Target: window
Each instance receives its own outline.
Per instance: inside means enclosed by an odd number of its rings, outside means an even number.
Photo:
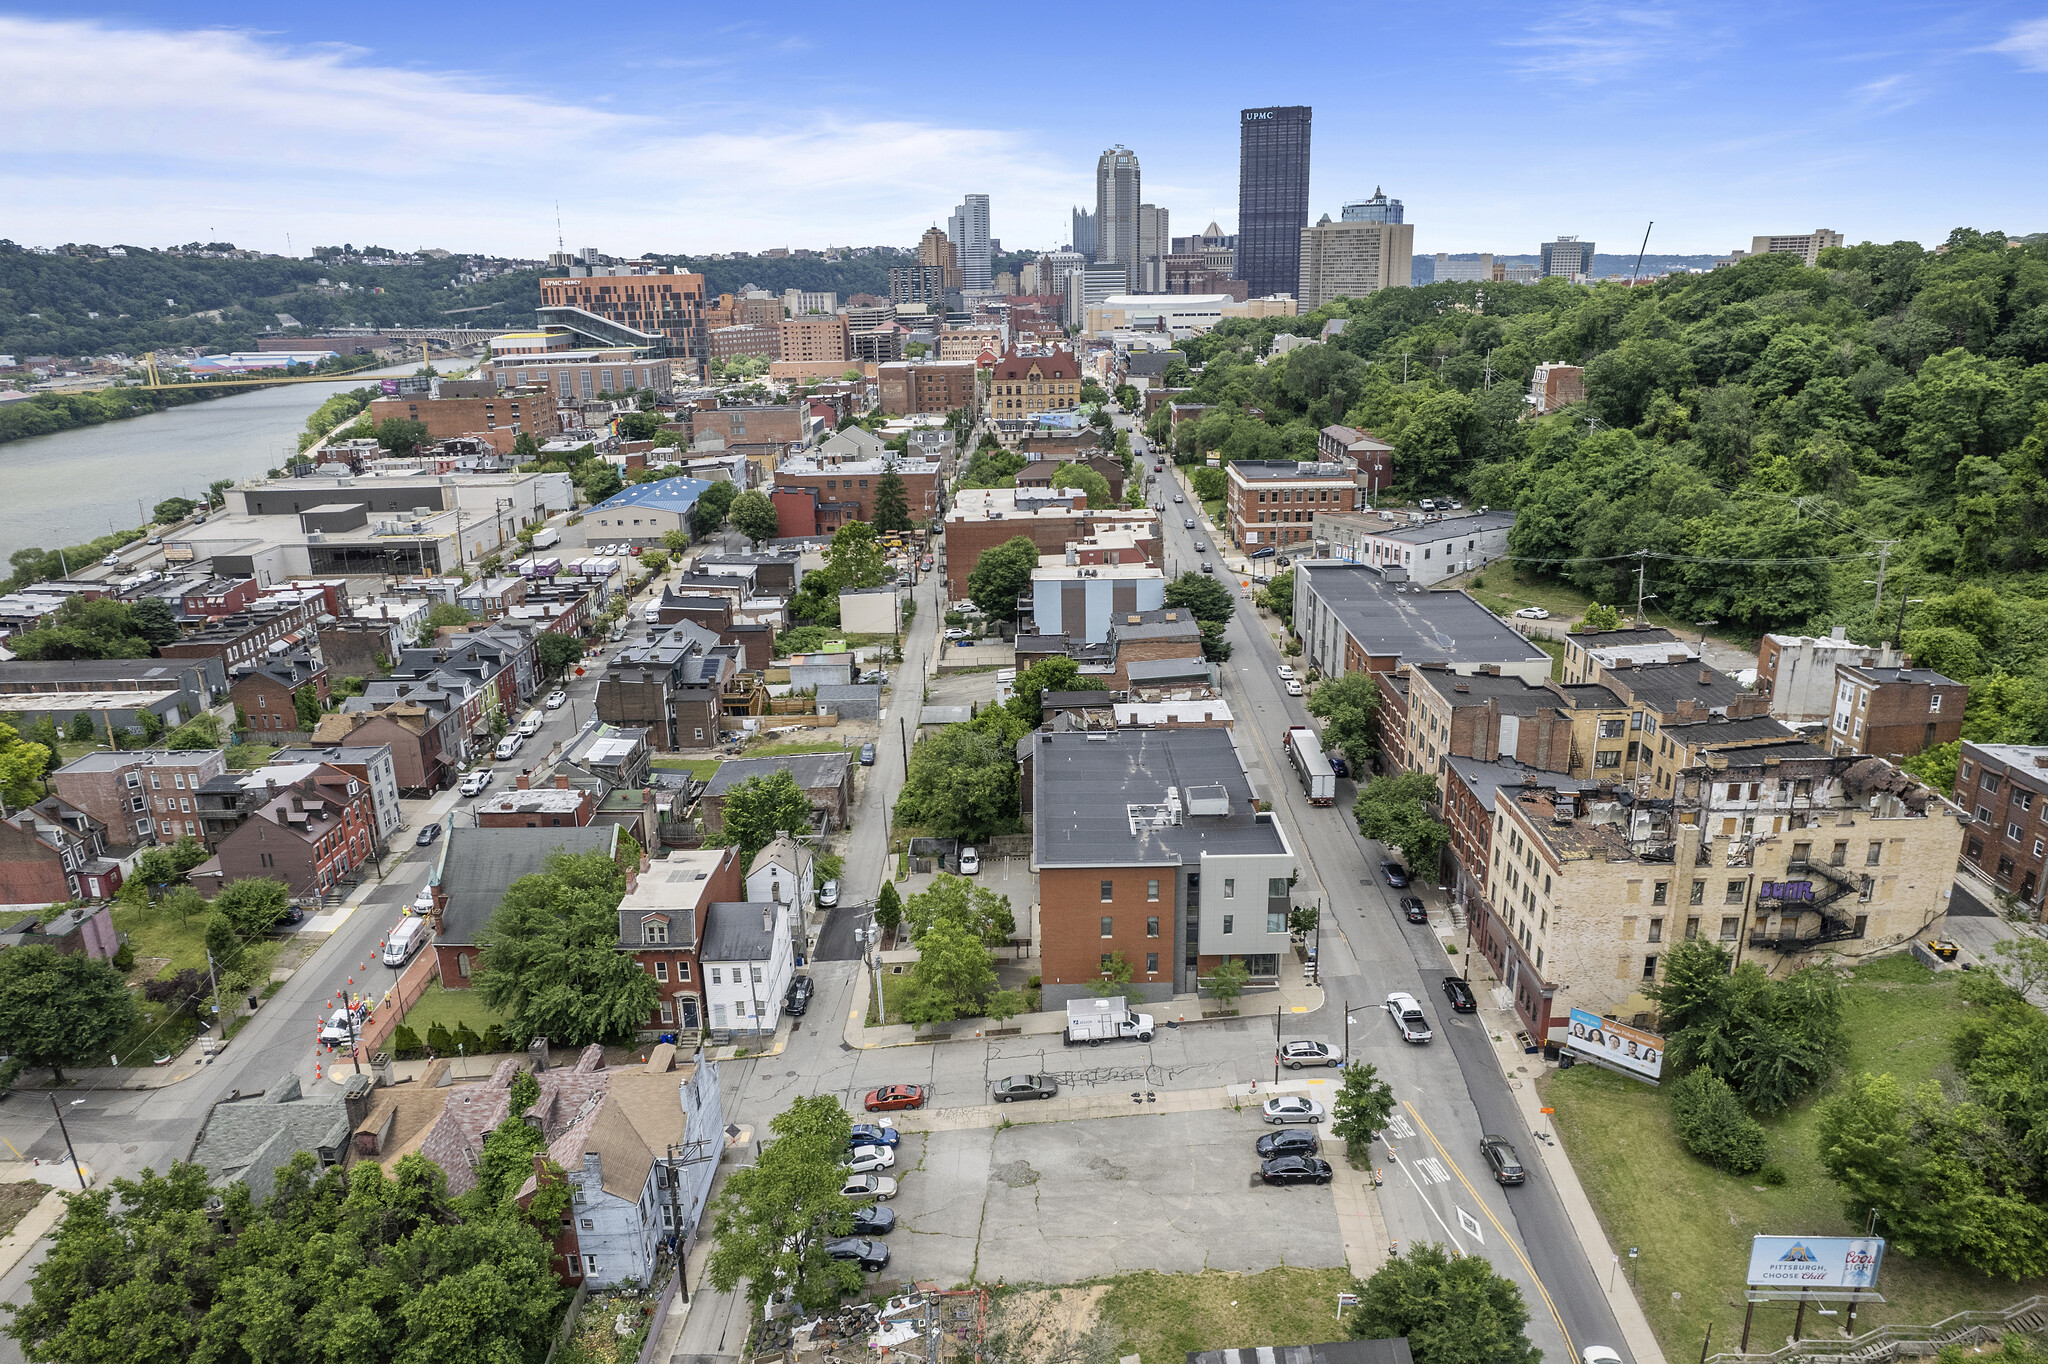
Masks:
[[[689,962],[684,961],[676,963],[676,979],[680,982],[688,982],[691,978],[691,967]]]
[[[1657,958],[1654,954],[1645,957],[1642,974],[1642,980],[1647,981],[1655,981]]]
[[[1745,879],[1731,879],[1726,884],[1724,903],[1731,904],[1741,904],[1745,902],[1747,884]]]
[[[1159,969],[1159,953],[1148,953],[1146,957],[1146,970],[1148,974],[1156,974]]]
[[[161,783],[160,774],[153,772],[150,775],[150,786],[152,790],[157,790],[161,789]]]
[[[1268,910],[1266,924],[1266,931],[1270,934],[1278,934],[1287,932],[1287,917],[1284,912]]]
[[[2016,823],[2008,823],[2005,830],[2006,839],[2017,842],[2021,840],[2022,834],[2021,826]],[[1870,864],[1875,865],[1874,856]],[[1879,845],[1872,844],[1873,848]]]
[[[1147,901],[1157,903],[1160,897],[1160,881],[1155,878],[1147,880]]]
[[[1972,777],[1973,764],[1965,762],[1960,765],[1958,777],[1962,781],[1969,781]]]
[[[1699,880],[1695,880],[1690,884],[1688,904],[1699,905],[1703,904],[1706,887],[1706,882]]]
[[[1835,842],[1831,854],[1831,866],[1841,867],[1846,865],[1847,851],[1847,844],[1846,840]]]
[[[643,920],[643,943],[652,944],[666,944],[669,940],[667,923],[663,920]]]
[[[654,975],[657,982],[665,983],[668,979],[668,964],[664,961],[657,961],[654,965]]]
[[[2012,805],[2022,811],[2030,811],[2035,797],[2032,792],[2024,790],[2016,790],[2010,798]]]
[[[1868,902],[1872,898],[1874,891],[1874,880],[1867,875],[1860,878],[1859,902]],[[2004,871],[2009,872],[2011,865],[2010,860],[2001,858]]]
[[[1662,941],[1664,921],[1662,918],[1650,918],[1649,925],[1648,942],[1657,943]]]
[[[1668,881],[1656,881],[1653,886],[1652,905],[1663,905],[1667,903],[1668,897]]]
[[[2002,783],[2002,779],[2000,775],[1992,773],[1987,773],[1982,777],[1980,785],[1982,790],[1988,794],[1995,794]]]
[[[721,968],[713,967],[711,970],[711,984],[718,985],[722,983],[721,974]]]
[[[659,1005],[659,1013],[660,1021],[664,1024],[669,1024],[673,1022],[673,1007],[670,1003],[664,1002]]]
[[[1941,709],[1942,696],[1937,692],[1930,695],[1930,704],[1929,713],[1939,713]]]
[[[1100,884],[1100,902],[1109,904],[1113,898],[1113,881],[1104,879]]]
[[[1100,923],[1100,937],[1109,938],[1113,936],[1113,916],[1101,916]]]
[[[1232,935],[1234,931],[1234,916],[1225,914],[1222,919],[1222,931],[1223,935]]]
[[[1700,916],[1689,916],[1686,921],[1685,936],[1687,940],[1695,940],[1699,937]]]
[[[1738,916],[1724,916],[1721,922],[1720,932],[1719,936],[1721,941],[1726,942],[1734,941],[1738,934],[1740,921]]]
[[[756,966],[751,968],[751,978],[753,983],[762,983],[763,979],[763,967]]]
[[[585,1255],[586,1272],[590,1275],[596,1275],[599,1269],[597,1255]],[[588,387],[588,376],[585,375],[585,386]]]
[[[1619,719],[1603,719],[1598,722],[1598,737],[1611,739],[1624,737],[1624,722]]]
[[[1106,976],[1113,971],[1113,953],[1101,953],[1100,958],[1100,972]]]
[[[1156,938],[1160,936],[1160,919],[1156,916],[1149,916],[1146,920],[1146,937],[1151,938]]]
[[[1234,878],[1224,878],[1224,887],[1223,898],[1227,900],[1234,898],[1234,887],[1235,883]]]

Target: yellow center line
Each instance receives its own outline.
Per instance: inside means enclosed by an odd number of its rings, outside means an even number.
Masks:
[[[1403,1101],[1405,1107],[1422,1133],[1430,1140],[1449,1167],[1472,1196],[1480,1211],[1500,1234],[1504,1242],[1523,1266],[1566,1342],[1569,1357],[1576,1358],[1577,1349],[1557,1307],[1542,1280],[1514,1237],[1508,1233],[1464,1174],[1461,1168],[1422,1118],[1412,1102]]]

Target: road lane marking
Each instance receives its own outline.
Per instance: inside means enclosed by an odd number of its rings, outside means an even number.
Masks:
[[[1477,1240],[1483,1243],[1484,1239],[1482,1230],[1476,1219],[1462,1207],[1456,1207],[1456,1212],[1461,1226]]]
[[[1416,1180],[1408,1162],[1400,1161],[1398,1155],[1394,1157],[1418,1195],[1423,1204],[1437,1221],[1459,1255],[1465,1254],[1463,1245],[1445,1222],[1426,1192]]]
[[[1424,1120],[1412,1103],[1404,1102],[1415,1123],[1455,1173],[1459,1180],[1473,1197],[1480,1210],[1502,1235],[1504,1241],[1528,1274],[1566,1342],[1568,1356],[1577,1357],[1577,1348],[1550,1293],[1517,1241],[1507,1231]]]
[[[1448,1184],[1451,1178],[1450,1174],[1436,1158],[1428,1157],[1409,1163],[1421,1169],[1425,1179],[1432,1184]]]
[[[1416,1134],[1414,1129],[1403,1115],[1398,1112],[1391,1113],[1386,1124],[1387,1130],[1402,1138],[1413,1138]]]

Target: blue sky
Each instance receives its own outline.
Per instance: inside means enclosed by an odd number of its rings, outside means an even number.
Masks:
[[[1071,204],[1092,202],[1095,155],[1118,141],[1140,154],[1146,199],[1170,208],[1176,233],[1235,220],[1238,109],[1301,102],[1315,107],[1313,216],[1381,186],[1406,202],[1417,250],[1524,252],[1562,232],[1628,251],[1654,218],[1653,252],[1724,252],[1758,233],[1832,228],[1856,239],[1938,241],[1957,224],[2016,232],[2048,230],[2048,4],[1562,5],[1211,3],[1045,10],[957,5],[527,5],[278,5],[216,0],[201,26],[163,6],[0,8],[1,234],[26,243],[229,240],[274,251],[347,241],[538,255],[554,248],[557,197],[568,242],[620,253],[910,242],[970,190],[991,194],[993,229],[1009,248],[1060,245]]]

